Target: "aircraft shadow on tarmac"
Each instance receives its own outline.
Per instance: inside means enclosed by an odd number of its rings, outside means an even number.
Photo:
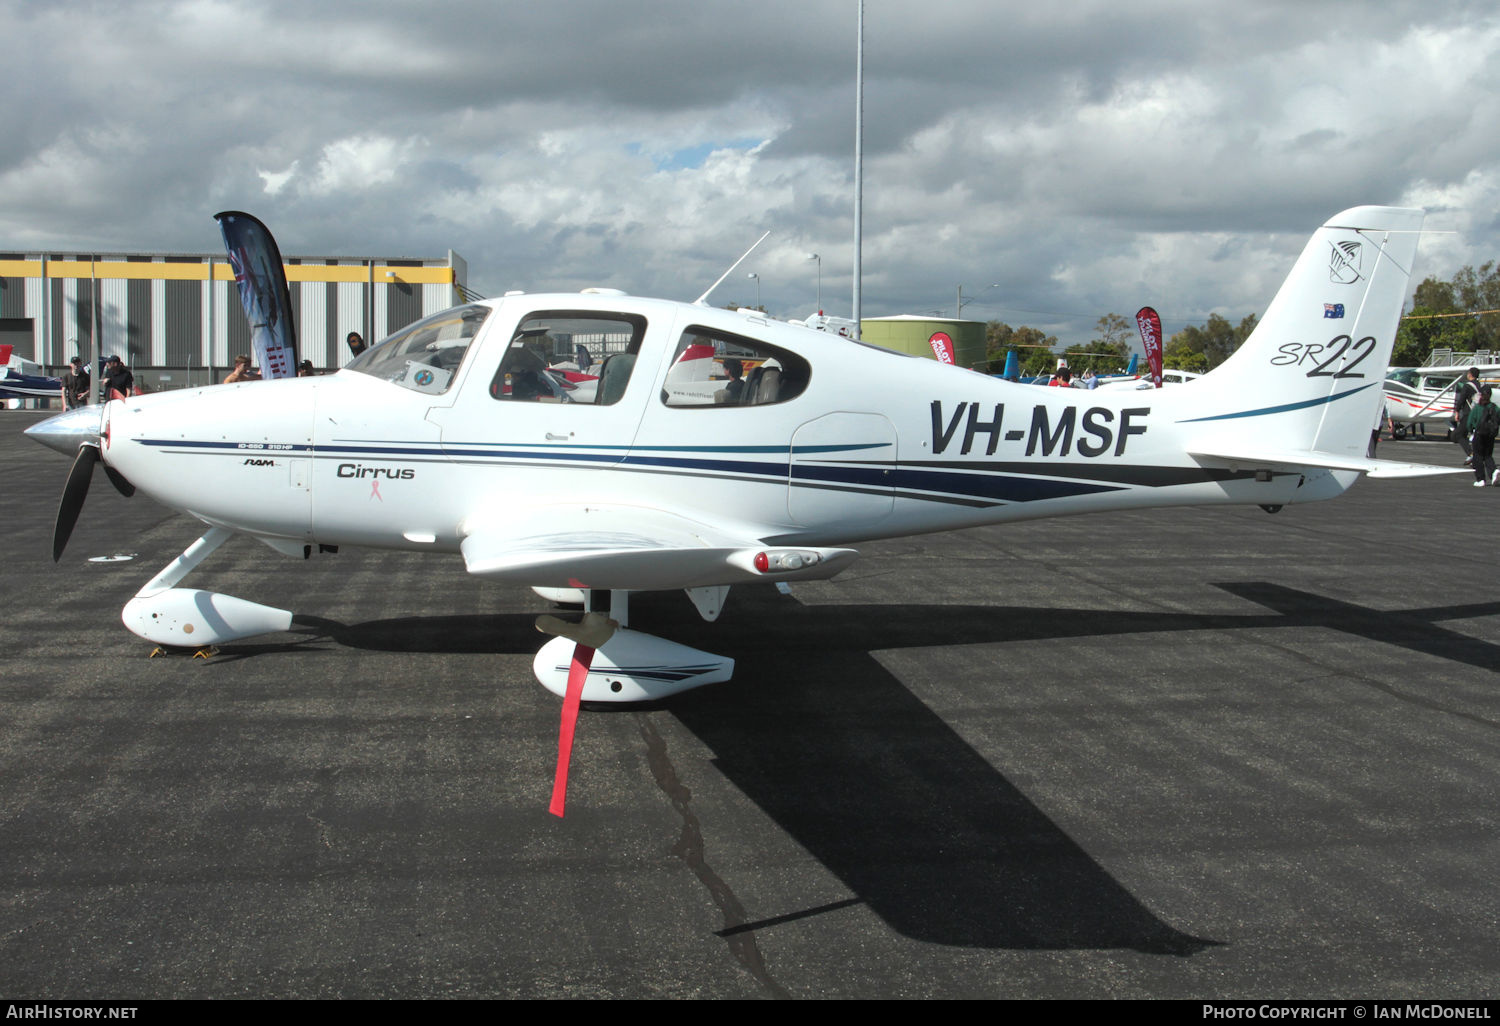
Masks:
[[[1217,585],[1271,612],[1209,614],[957,606],[793,606],[770,589],[738,588],[729,622],[704,625],[674,596],[639,595],[632,600],[632,620],[688,644],[721,651],[738,659],[735,682],[679,695],[663,706],[714,752],[716,768],[892,928],[913,939],[949,945],[1017,949],[1128,949],[1187,956],[1219,942],[1191,936],[1163,923],[871,655],[879,650],[1176,631],[1327,627],[1491,670],[1500,665],[1500,647],[1435,626],[1432,621],[1496,615],[1500,602],[1385,613],[1272,584],[1254,582]],[[344,645],[375,650],[530,653],[537,646],[530,615],[401,618],[349,626],[302,617],[297,622]],[[771,910],[764,920],[737,929],[767,926],[844,907],[849,901],[834,901],[818,910]]]

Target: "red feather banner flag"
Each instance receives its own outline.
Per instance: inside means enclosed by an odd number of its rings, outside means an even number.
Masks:
[[[932,334],[928,340],[936,359],[945,364],[954,365],[956,356],[954,344],[950,336],[946,332],[939,331]]]
[[[1153,385],[1158,388],[1162,387],[1163,377],[1163,355],[1161,322],[1158,314],[1153,308],[1146,306],[1137,311],[1136,318],[1138,328],[1142,337]]]

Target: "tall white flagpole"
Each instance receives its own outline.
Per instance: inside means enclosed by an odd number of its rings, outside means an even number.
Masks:
[[[853,271],[852,310],[855,338],[860,338],[862,334],[862,303],[861,290],[862,268],[862,173],[863,129],[863,27],[864,1],[858,0],[858,28],[856,81],[855,169]]]

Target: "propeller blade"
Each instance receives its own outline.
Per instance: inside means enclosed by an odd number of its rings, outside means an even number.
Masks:
[[[53,543],[53,560],[57,563],[66,546],[80,513],[90,485],[94,465],[101,458],[97,446],[85,445],[79,448],[63,491],[54,528]]]
[[[115,468],[105,462],[104,469],[109,480],[120,494],[128,498],[134,496],[136,487]]]

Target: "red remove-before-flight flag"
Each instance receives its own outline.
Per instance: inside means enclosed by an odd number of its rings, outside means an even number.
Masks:
[[[1144,306],[1136,314],[1137,325],[1143,340],[1153,385],[1158,388],[1162,387],[1163,377],[1163,358],[1161,322],[1158,314],[1151,306]]]

